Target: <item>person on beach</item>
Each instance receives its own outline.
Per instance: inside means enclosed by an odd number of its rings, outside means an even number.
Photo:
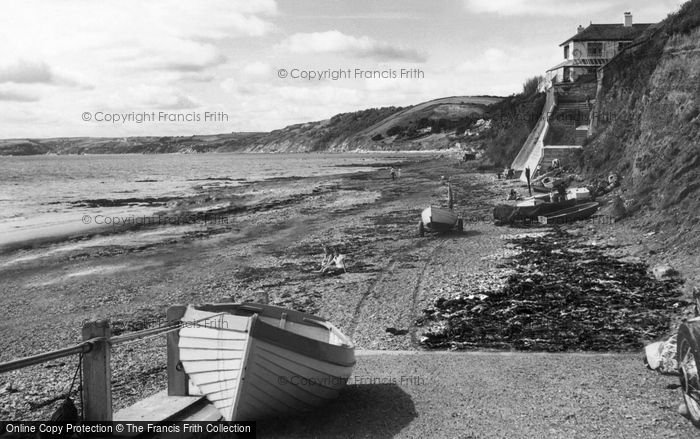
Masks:
[[[317,272],[320,272],[321,274],[325,274],[332,271],[337,273],[341,268],[346,274],[347,272],[345,265],[346,255],[339,253],[335,247],[328,248],[327,246],[324,246],[324,258],[322,262],[321,267]]]
[[[393,167],[391,167],[390,172],[392,181],[393,180],[395,180],[396,174],[395,168]]]
[[[330,264],[334,257],[335,250],[331,250],[328,246],[324,245],[323,247],[324,253],[324,257],[321,264],[321,268],[317,271],[321,272],[326,266]]]

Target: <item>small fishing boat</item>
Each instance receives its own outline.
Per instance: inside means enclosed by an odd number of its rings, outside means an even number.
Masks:
[[[500,224],[511,224],[515,222],[522,222],[527,224],[531,224],[537,222],[540,215],[547,215],[559,211],[576,206],[576,200],[565,200],[567,201],[555,202],[532,203],[534,205],[524,205],[500,204],[495,206],[493,210],[493,215],[495,223]]]
[[[546,178],[542,179],[542,183],[545,188],[551,189],[563,183],[563,180],[558,178],[550,177],[544,177]]]
[[[590,202],[577,205],[577,206],[553,212],[549,214],[538,216],[538,219],[541,224],[564,224],[588,218],[596,212],[600,204],[596,202]]]
[[[182,326],[179,332],[179,354],[182,365],[189,378],[220,412],[226,421],[252,421],[283,416],[324,406],[337,397],[351,375],[355,363],[354,344],[327,320],[308,314],[283,308],[255,303],[224,303],[188,307],[182,320]]]
[[[419,223],[419,236],[424,236],[426,228],[438,232],[443,232],[451,230],[456,227],[459,232],[463,231],[463,222],[459,215],[451,210],[437,207],[435,206],[431,206],[422,211],[421,220]]]
[[[551,192],[551,188],[548,188],[543,185],[533,184],[531,184],[531,187],[533,191],[541,193],[545,193],[549,194]]]

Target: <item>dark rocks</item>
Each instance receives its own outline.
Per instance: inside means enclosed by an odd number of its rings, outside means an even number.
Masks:
[[[676,270],[668,264],[661,264],[653,267],[652,272],[655,278],[660,281],[673,279],[678,277],[679,275],[678,271]]]
[[[611,201],[610,215],[613,219],[618,220],[624,218],[627,214],[627,210],[624,203],[620,196],[614,196]]]
[[[611,246],[591,246],[583,243],[584,238],[574,237],[556,228],[553,235],[512,239],[523,251],[509,260],[514,273],[509,275],[504,287],[488,291],[478,290],[487,297],[478,296],[465,285],[461,295],[436,300],[433,305],[424,310],[416,325],[429,328],[420,341],[426,347],[461,349],[486,348],[548,351],[573,351],[582,350],[605,351],[635,350],[641,348],[645,340],[664,337],[670,329],[669,313],[688,304],[680,298],[679,281],[673,278],[663,281],[650,277],[647,265],[640,262],[624,261],[611,256],[607,251]]]

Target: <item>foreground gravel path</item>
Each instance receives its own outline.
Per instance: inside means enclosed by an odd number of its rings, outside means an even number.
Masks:
[[[677,378],[664,376],[643,369],[639,355],[623,354],[600,355],[564,354],[411,352],[368,352],[359,354],[355,372],[341,398],[326,410],[285,422],[259,423],[258,438],[458,438],[462,439],[519,438],[696,438],[697,430],[676,412],[680,399]]]

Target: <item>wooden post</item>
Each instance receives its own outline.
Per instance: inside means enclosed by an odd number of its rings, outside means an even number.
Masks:
[[[167,333],[167,364],[168,386],[168,396],[189,396],[189,389],[188,376],[182,368],[178,367],[180,362],[179,347],[179,331],[175,331]],[[175,305],[168,308],[166,316],[168,323],[181,320],[186,311],[187,307],[183,305]]]
[[[105,320],[86,323],[82,329],[83,342],[95,338],[102,338],[92,343],[92,350],[84,354],[83,363],[83,383],[84,417],[85,421],[104,421],[111,422],[113,418],[111,386],[111,370],[110,366],[111,348],[109,342],[110,333],[109,322]]]

